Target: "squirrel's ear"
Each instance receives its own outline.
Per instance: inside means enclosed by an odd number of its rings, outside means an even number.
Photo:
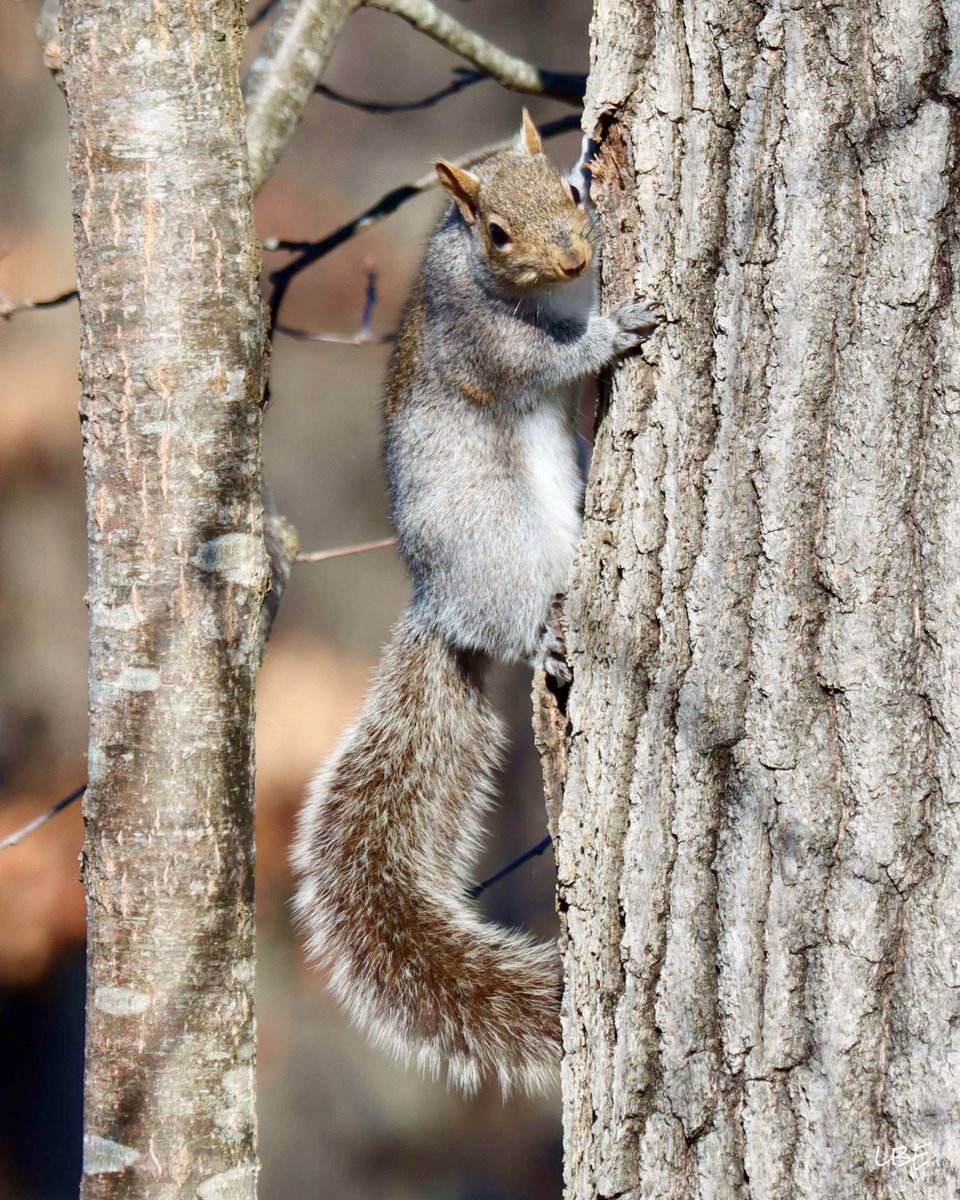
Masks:
[[[477,214],[477,200],[480,184],[479,179],[471,173],[443,160],[439,160],[434,164],[440,184],[455,202],[467,224],[473,224]]]
[[[540,135],[526,108],[522,109],[522,124],[519,139],[519,146],[531,156],[542,153],[542,144]]]

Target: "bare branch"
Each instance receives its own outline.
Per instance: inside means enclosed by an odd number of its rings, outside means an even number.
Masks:
[[[17,301],[0,291],[0,318],[6,320],[19,313],[29,311],[47,309],[57,307],[78,299],[78,293],[75,288],[53,297],[41,300],[28,300]]]
[[[359,6],[360,0],[280,0],[280,4],[263,46],[251,65],[243,88],[247,106],[247,138],[252,186],[255,194],[271,174],[281,153],[291,139],[302,114],[350,14]]]
[[[386,548],[396,544],[396,538],[389,538],[320,551],[301,553],[297,555],[296,562],[315,563]]]
[[[252,181],[255,193],[264,184],[294,133],[310,95],[314,92],[334,47],[350,15],[363,0],[282,0],[261,50],[252,64],[243,88],[247,105],[247,136]],[[429,0],[367,0],[368,5],[399,16],[503,85],[519,92],[549,97],[580,106],[584,88],[584,75],[542,70],[502,50],[435,7]]]
[[[366,0],[367,6],[395,14],[454,53],[465,59],[507,88],[524,93],[547,96],[581,106],[585,81],[583,76],[543,70],[502,50],[440,10],[429,0]]]
[[[82,796],[86,790],[86,782],[40,815],[13,833],[0,841],[0,851],[15,846],[31,833],[39,828]]]
[[[333,90],[321,82],[315,87],[315,93],[333,101],[364,112],[376,115],[415,111],[430,108],[444,99],[454,95],[476,84],[491,78],[483,72],[458,66],[454,71],[454,79],[443,88],[431,93],[417,101],[390,103],[365,101],[345,96]]]
[[[467,894],[471,899],[475,899],[492,886],[515,871],[533,858],[542,855],[552,843],[552,837],[548,834],[535,845],[481,882],[474,885],[468,890]]]
[[[366,279],[364,305],[360,323],[355,333],[347,334],[332,332],[311,332],[280,324],[276,325],[276,331],[297,340],[329,343],[358,346],[388,343],[396,340],[396,333],[375,334],[372,329],[372,319],[377,300],[377,274],[371,259],[366,259],[364,266]]]

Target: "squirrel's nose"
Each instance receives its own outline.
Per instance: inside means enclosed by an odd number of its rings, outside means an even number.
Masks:
[[[585,254],[575,260],[572,256],[560,263],[560,269],[563,275],[568,278],[574,278],[581,274],[586,268],[588,264],[588,256]]]

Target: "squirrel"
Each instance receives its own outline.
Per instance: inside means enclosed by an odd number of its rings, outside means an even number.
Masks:
[[[594,220],[578,190],[545,157],[538,132],[525,109],[517,142],[466,170],[442,159],[434,164],[441,185],[452,201],[431,237],[405,312],[388,371],[385,407],[385,460],[398,544],[413,579],[413,598],[396,626],[361,711],[309,788],[298,824],[291,860],[299,880],[294,906],[312,958],[328,967],[331,989],[355,1021],[396,1057],[436,1076],[446,1064],[449,1082],[468,1092],[494,1077],[504,1090],[545,1091],[556,1077],[560,1053],[560,973],[556,948],[482,920],[467,898],[468,880],[505,735],[483,692],[484,669],[489,660],[526,661],[566,683],[571,679],[554,604],[565,585],[580,530],[583,485],[567,393],[572,385],[639,345],[657,321],[641,303],[625,302],[601,316],[590,296],[574,315],[563,314],[556,294],[588,271],[593,254]]]

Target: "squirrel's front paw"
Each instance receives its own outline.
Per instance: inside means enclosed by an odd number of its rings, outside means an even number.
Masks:
[[[625,301],[615,306],[611,312],[610,317],[616,328],[613,339],[613,347],[616,354],[623,354],[641,344],[653,331],[658,323],[658,317],[649,309],[641,303],[633,301]]]

